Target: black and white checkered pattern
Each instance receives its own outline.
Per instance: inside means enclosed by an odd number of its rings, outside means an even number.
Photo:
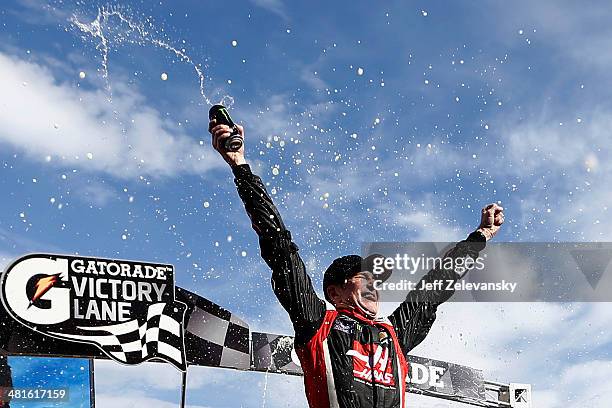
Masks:
[[[215,367],[234,368],[248,370],[250,366],[250,357],[249,326],[242,320],[227,310],[206,299],[181,288],[177,288],[177,299],[187,304],[189,309],[185,335],[188,363]]]
[[[183,330],[181,326],[186,306],[180,303],[169,304],[163,303],[157,303],[149,306],[147,312],[146,320],[142,323],[137,319],[114,325],[87,327],[77,327],[85,334],[50,333],[59,337],[96,344],[112,359],[125,364],[137,364],[153,358],[160,358],[166,360],[184,372],[186,368],[186,363]]]

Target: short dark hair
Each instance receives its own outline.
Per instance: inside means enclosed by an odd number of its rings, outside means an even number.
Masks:
[[[367,271],[373,272],[373,266],[374,260],[383,256],[379,254],[373,254],[363,258],[358,255],[348,255],[336,258],[324,273],[323,288],[325,299],[331,303],[331,300],[327,292],[328,287],[332,285],[342,285],[353,276],[360,272]],[[375,275],[377,280],[385,281],[389,278],[393,270],[391,269],[384,268],[384,272]]]

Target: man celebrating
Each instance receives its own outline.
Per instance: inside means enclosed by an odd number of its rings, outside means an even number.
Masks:
[[[394,312],[384,319],[378,316],[379,298],[374,286],[375,279],[384,280],[390,273],[375,276],[372,272],[375,255],[365,258],[355,255],[343,256],[333,261],[324,273],[323,288],[325,298],[334,306],[336,310],[326,310],[326,304],[316,294],[297,247],[259,177],[253,174],[244,157],[244,147],[234,152],[225,150],[224,143],[233,130],[212,120],[209,126],[213,146],[232,168],[238,192],[259,238],[261,255],[272,270],[272,286],[276,296],[289,315],[295,330],[295,349],[303,369],[307,400],[311,408],[405,408],[406,379],[408,368],[405,358],[408,352],[424,339],[435,320],[437,307],[453,295],[451,290],[413,290]],[[445,254],[445,258],[476,258],[485,245],[497,232],[503,222],[503,209],[495,203],[483,208],[480,227]],[[442,266],[432,270],[422,279],[429,282],[437,280],[458,280],[462,275]],[[240,134],[244,137],[244,129],[237,125]]]

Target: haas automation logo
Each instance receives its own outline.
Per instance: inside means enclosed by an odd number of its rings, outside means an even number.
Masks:
[[[0,280],[2,304],[14,319],[29,328],[40,333],[65,340],[96,345],[110,358],[123,364],[137,364],[153,358],[162,358],[184,372],[186,365],[184,338],[184,317],[187,306],[175,300],[174,271],[171,265],[61,255],[33,254],[18,259],[5,271]]]
[[[354,377],[368,383],[372,381],[372,375],[375,382],[384,386],[392,387],[396,385],[393,373],[393,366],[389,356],[389,351],[388,347],[376,344],[362,344],[354,339],[353,349],[348,351],[346,355],[353,357],[353,371]]]

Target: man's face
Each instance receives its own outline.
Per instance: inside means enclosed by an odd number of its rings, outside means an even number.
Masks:
[[[368,272],[361,272],[348,279],[344,285],[333,285],[330,289],[329,293],[334,306],[351,306],[363,309],[373,316],[377,315],[379,308],[379,298],[377,290],[374,287],[374,277],[372,273]]]

